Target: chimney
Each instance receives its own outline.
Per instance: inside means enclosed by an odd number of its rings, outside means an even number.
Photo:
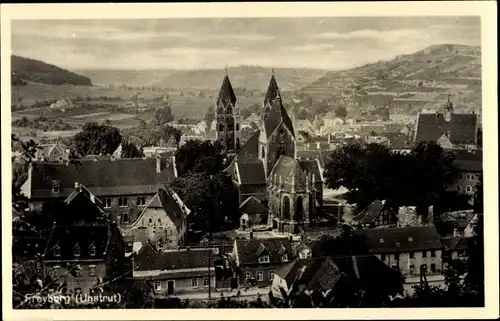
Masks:
[[[159,173],[160,173],[162,169],[161,166],[161,159],[160,157],[156,157],[156,172]]]
[[[459,233],[457,228],[454,228],[453,233],[453,237],[459,237]]]

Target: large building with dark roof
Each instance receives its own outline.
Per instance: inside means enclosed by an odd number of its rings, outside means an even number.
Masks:
[[[226,151],[231,153],[226,171],[232,176],[233,180],[239,189],[241,203],[250,197],[256,197],[269,208],[268,225],[280,233],[299,233],[302,227],[306,227],[315,220],[316,209],[322,205],[323,181],[321,166],[318,160],[297,160],[296,135],[293,122],[284,106],[279,88],[274,73],[272,76],[262,106],[261,120],[257,131],[239,149],[239,130],[237,100],[231,85],[228,75],[225,75],[217,101],[219,113],[216,118],[218,131],[218,138],[224,146],[229,146]],[[232,116],[228,118],[229,111],[233,112]]]
[[[419,113],[417,120],[417,124],[414,139],[415,143],[427,141],[432,141],[436,142],[445,149],[456,149],[460,148],[473,149],[477,148],[478,144],[478,134],[480,129],[479,119],[478,115],[474,113],[466,114],[461,114],[455,113],[453,105],[449,98],[447,102],[441,110],[434,113]]]

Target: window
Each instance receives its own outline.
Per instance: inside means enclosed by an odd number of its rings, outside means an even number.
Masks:
[[[457,175],[457,179],[460,180],[463,178],[463,174],[462,173],[458,173]]]
[[[286,262],[287,260],[288,262],[288,257],[286,253],[282,255],[282,261]]]
[[[161,285],[160,281],[154,281],[154,290],[157,291],[161,290]]]
[[[53,250],[53,253],[55,257],[60,257],[60,247],[57,245],[56,245]]]
[[[219,131],[223,131],[224,129],[224,125],[223,124],[219,124]]]
[[[210,281],[209,283],[210,279],[208,278],[204,278],[203,283],[204,281],[204,287],[209,287],[210,285]]]
[[[430,268],[431,270],[431,272],[436,272],[436,264],[431,264]]]
[[[414,272],[415,266],[413,265],[411,265],[409,266],[410,270],[410,274],[413,274]]]
[[[251,278],[252,276],[253,275],[249,272],[245,272],[245,280],[247,280]]]
[[[103,200],[104,206],[105,208],[109,208],[111,207],[112,199],[110,198],[104,198]]]
[[[128,198],[126,197],[120,197],[118,200],[118,205],[121,207],[127,207],[128,205]]]
[[[59,180],[53,180],[52,183],[52,192],[55,193],[59,193],[60,191],[60,187],[61,185]]]
[[[274,276],[275,272],[273,271],[269,271],[268,274],[268,278],[271,282],[274,278]]]
[[[161,218],[158,218],[158,226],[161,226],[162,224]]]
[[[421,270],[426,271],[427,269],[427,264],[422,264],[420,267]]]
[[[460,192],[461,190],[461,186],[459,185],[457,185],[457,191]]]
[[[263,272],[257,272],[257,281],[263,281]]]
[[[239,131],[240,127],[239,129],[239,123],[237,123],[236,126],[236,131]]]
[[[435,250],[432,250],[430,251],[431,257],[435,257]]]
[[[386,255],[385,254],[381,254],[381,260],[384,261],[386,260]]]
[[[141,196],[137,198],[137,205],[140,206],[144,206],[145,204],[145,197],[143,196]]]
[[[94,245],[95,244],[91,244],[91,246],[89,248],[89,256],[90,256],[94,257],[96,254],[96,249]]]
[[[94,265],[90,265],[89,268],[89,276],[96,276],[96,266]]]
[[[269,255],[263,255],[259,257],[259,263],[269,263],[270,261]]]
[[[422,253],[422,257],[426,258],[427,256],[427,251],[423,251]]]
[[[410,259],[413,259],[414,257],[414,252],[410,252],[409,255]]]
[[[153,220],[152,222],[152,218],[149,218],[149,222],[148,220],[150,226],[151,224],[152,226]]]
[[[128,223],[129,221],[129,217],[127,213],[126,213],[124,214],[123,215],[123,223]]]
[[[198,288],[198,279],[196,278],[191,280],[191,284],[192,288]]]
[[[75,257],[79,257],[80,255],[80,248],[78,244],[73,248],[73,253]]]
[[[473,187],[471,185],[467,185],[466,187],[466,191],[467,193],[471,193],[473,191]]]
[[[473,175],[471,174],[466,174],[466,179],[468,180],[472,180],[473,179]]]

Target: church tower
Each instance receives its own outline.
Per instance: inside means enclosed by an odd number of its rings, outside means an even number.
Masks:
[[[215,104],[216,134],[216,139],[221,142],[224,147],[224,152],[229,153],[235,153],[240,147],[240,126],[239,103],[231,84],[226,67],[226,73],[222,83],[218,97]]]
[[[262,105],[261,118],[263,120],[268,116],[271,110],[273,105],[276,100],[281,100],[281,96],[274,72],[274,68],[272,71],[272,76],[270,80],[266,95]]]

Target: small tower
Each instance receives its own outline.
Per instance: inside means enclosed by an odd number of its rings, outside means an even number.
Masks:
[[[240,125],[239,102],[235,94],[227,72],[227,66],[225,72],[225,74],[215,106],[216,132],[216,139],[221,142],[224,148],[224,152],[229,153],[235,153],[240,147]]]
[[[261,118],[263,120],[267,117],[276,99],[281,99],[281,95],[279,89],[275,76],[273,68],[272,73],[272,74],[266,95],[262,105]]]

